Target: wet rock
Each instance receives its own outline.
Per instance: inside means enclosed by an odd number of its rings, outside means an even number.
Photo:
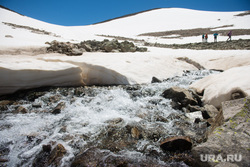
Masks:
[[[192,105],[196,105],[198,104],[197,100],[193,98],[192,94],[186,89],[178,87],[173,87],[171,88],[170,88],[164,91],[162,95],[164,98],[168,98],[173,100],[174,101],[173,105],[176,109],[176,105],[179,108],[185,107],[189,105],[189,104]],[[177,105],[175,104],[179,104]],[[179,105],[180,105],[179,107],[178,105]]]
[[[136,139],[139,139],[140,135],[140,134],[139,130],[135,127],[134,126],[131,130],[131,136]]]
[[[199,123],[201,122],[201,119],[199,118],[195,118],[194,123],[198,124]]]
[[[202,114],[202,112],[200,111],[195,111],[197,112],[188,113],[184,114],[192,121],[190,122],[195,122],[196,119],[201,119],[199,120],[203,119]]]
[[[98,166],[99,162],[99,161],[103,159],[103,157],[107,156],[110,153],[107,151],[101,151],[97,148],[90,148],[76,156],[73,161],[71,165],[71,167],[78,167],[83,166],[81,167],[90,166]]]
[[[40,103],[34,103],[33,102],[32,107],[37,108],[39,108],[43,105]]]
[[[128,167],[137,167],[142,166],[159,167],[169,167],[169,165],[165,165],[162,163],[161,163],[155,159],[148,157],[145,159],[141,158],[139,161],[138,158],[137,159],[135,154],[134,158],[121,156],[117,155],[113,155],[111,154],[104,158],[104,160],[99,163],[99,166],[105,166]]]
[[[45,151],[42,150],[42,151],[38,153],[32,163],[32,167],[46,167],[50,164],[48,164],[48,159],[50,152],[47,152],[47,150]]]
[[[164,122],[165,123],[169,122],[168,118],[166,118],[162,116],[158,116],[156,119],[156,121]]]
[[[101,150],[97,148],[91,148],[89,149],[88,149],[76,156],[71,165],[71,167],[90,166],[101,166],[120,167],[136,167],[141,166],[160,167],[169,167],[169,165],[165,165],[156,158],[155,159],[150,157],[145,158],[141,158],[136,155],[126,156],[126,157],[122,155],[116,154],[106,150]]]
[[[64,102],[60,102],[51,112],[53,114],[60,114],[62,109],[65,107],[65,103]]]
[[[101,141],[100,145],[99,147],[103,149],[107,149],[113,152],[118,152],[125,149],[134,148],[137,141],[136,139],[132,138],[131,133],[131,129],[129,129],[125,127],[116,127],[110,126],[105,133],[100,135]]]
[[[77,97],[81,96],[84,96],[85,95],[85,91],[84,87],[78,87],[74,89],[74,95],[79,96]]]
[[[163,82],[159,79],[155,77],[152,77],[152,79],[151,83],[160,83]]]
[[[56,166],[60,166],[60,162],[62,158],[66,152],[66,151],[63,145],[59,144],[51,151],[51,145],[43,145],[42,150],[38,153],[33,161],[32,166],[35,167],[39,167]]]
[[[0,166],[3,166],[4,167],[8,165],[5,163],[9,161],[8,155],[10,151],[9,146],[7,146],[11,143],[6,143],[5,145],[5,143],[2,145],[0,145]]]
[[[22,113],[20,114],[24,114],[28,113],[28,111],[25,107],[21,106],[20,105],[17,109],[12,112],[12,113],[17,114]]]
[[[0,163],[8,162],[10,160],[6,159],[0,158]]]
[[[58,144],[51,152],[49,157],[48,162],[49,165],[54,164],[56,166],[60,166],[60,162],[63,157],[66,153],[67,152],[63,145],[62,144]]]
[[[45,95],[46,92],[41,92],[37,91],[39,92],[34,91],[36,92],[32,91],[28,93],[26,97],[29,101],[35,101],[35,99],[36,99],[44,95]]]
[[[190,112],[203,111],[204,109],[204,108],[197,105],[194,106],[189,104],[187,107],[187,108]]]
[[[51,145],[43,145],[42,148],[43,152],[47,152],[50,153],[52,148]]]
[[[61,96],[59,95],[54,95],[50,97],[49,97],[48,101],[52,103],[55,103],[59,101],[60,99],[61,101]]]
[[[160,147],[165,151],[180,151],[191,150],[192,146],[192,143],[190,137],[186,136],[173,136],[175,137],[170,137],[166,139],[162,142],[161,141]]]
[[[105,122],[111,125],[116,125],[124,122],[125,121],[121,118],[117,118],[110,120],[107,121]]]
[[[4,100],[0,101],[0,111],[3,111],[8,109],[8,105],[10,105],[14,103],[13,101],[7,100]]]

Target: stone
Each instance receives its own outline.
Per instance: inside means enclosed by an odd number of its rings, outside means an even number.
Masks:
[[[222,105],[223,114],[225,121],[227,121],[235,115],[240,112],[241,112],[241,110],[246,103],[250,101],[250,97],[246,97],[248,98],[244,98],[233,100],[223,102]]]
[[[87,44],[83,43],[82,42],[81,47],[87,51],[87,52],[91,52],[92,50],[91,46]]]
[[[23,106],[19,106],[16,110],[13,111],[13,113],[17,114],[22,113],[20,114],[24,114],[28,113],[28,110],[24,107]]]
[[[152,77],[152,79],[151,83],[160,83],[163,82],[159,79],[155,77]]]
[[[90,166],[88,167],[101,166],[120,167],[125,167],[129,166],[134,167],[141,166],[160,167],[167,167],[170,165],[165,165],[157,159],[154,159],[149,157],[140,159],[140,160],[135,156],[124,156],[110,152],[107,150],[101,150],[97,148],[93,147],[95,148],[90,148],[85,150],[77,155],[71,164],[71,167],[81,167]]]
[[[4,100],[0,101],[0,111],[3,111],[8,109],[8,105],[10,105],[14,103],[13,101],[7,100]]]
[[[195,122],[196,119],[203,119],[202,114],[202,112],[201,111],[197,111],[195,112],[188,113],[184,114],[192,121],[190,122]]]
[[[43,145],[42,148],[43,151],[46,152],[50,153],[52,148],[51,145]]]
[[[62,144],[59,144],[51,151],[50,155],[48,159],[48,163],[49,165],[54,164],[57,166],[61,165],[60,164],[60,162],[62,158],[67,151],[66,150]]]
[[[71,165],[71,167],[78,167],[83,166],[81,167],[90,166],[98,166],[99,161],[102,159],[103,159],[104,156],[108,155],[108,152],[102,151],[101,151],[97,148],[91,148],[89,149],[88,149],[83,152],[82,152],[75,157]]]
[[[75,56],[79,56],[83,54],[84,50],[85,49],[78,49],[74,48],[73,50],[72,48],[72,55]]]
[[[147,52],[149,50],[145,47],[138,47],[137,46],[136,51],[141,52]]]
[[[124,122],[125,121],[121,118],[117,118],[110,120],[106,121],[106,123],[109,123],[111,125],[116,125]]]
[[[192,94],[186,89],[178,87],[174,87],[170,88],[164,91],[162,94],[163,97],[166,98],[172,99],[174,102],[182,104],[181,105],[181,107],[185,107],[189,105],[189,104],[192,105],[196,105],[198,104],[197,100],[193,98]]]
[[[187,107],[187,108],[190,112],[203,111],[204,109],[204,108],[197,105],[194,106],[189,104]]]
[[[13,36],[11,35],[5,35],[6,38],[13,38]]]
[[[162,142],[161,141],[160,147],[163,149],[161,150],[168,151],[182,151],[191,150],[192,146],[192,142],[190,138],[191,137],[185,136],[176,136],[167,138]]]
[[[56,52],[61,54],[65,54],[69,56],[77,56],[82,55],[82,53],[86,51],[89,52],[95,52],[99,51],[106,52],[133,52],[138,51],[142,52],[147,51],[147,48],[142,48],[135,46],[133,42],[131,42],[125,41],[120,43],[116,40],[108,41],[110,40],[104,39],[103,41],[89,40],[78,43],[62,42],[55,41],[49,42],[47,42],[45,43],[51,46],[47,47],[47,51],[48,53],[52,52]]]
[[[105,52],[112,52],[112,51],[117,49],[119,44],[117,40],[111,40],[113,41],[108,41],[102,44],[104,45],[102,47]]]
[[[241,106],[240,112],[239,112],[230,118],[226,120],[224,124],[217,127],[214,130],[210,135],[207,141],[195,147],[190,151],[193,157],[194,163],[193,161],[192,166],[225,166],[225,162],[213,160],[209,161],[201,161],[201,155],[205,156],[209,154],[218,157],[218,155],[222,156],[223,160],[229,155],[237,155],[239,161],[234,160],[227,162],[227,165],[236,166],[249,166],[250,162],[249,156],[250,154],[249,145],[250,147],[250,139],[249,141],[250,135],[250,101],[246,98],[244,98],[246,102],[242,107],[241,100],[238,100],[239,106],[235,100],[231,103],[238,107]],[[241,155],[241,158],[238,157]]]
[[[65,107],[65,103],[64,102],[60,102],[51,112],[53,114],[57,114],[61,113],[61,110]]]
[[[135,46],[132,42],[124,41],[120,43],[120,48],[121,52],[135,52],[136,51],[136,47]]]
[[[211,126],[209,132],[210,133],[212,133],[214,129],[220,126],[224,123],[223,111],[221,110],[220,110],[215,117],[207,119],[207,121]]]
[[[42,146],[42,150],[38,153],[33,161],[32,166],[35,167],[39,167],[56,166],[60,166],[60,162],[62,158],[67,151],[66,150],[62,144],[58,144],[51,152],[51,146],[50,144],[48,145],[44,145]]]
[[[139,130],[135,127],[134,126],[131,130],[131,136],[136,139],[139,139],[140,135],[140,134]]]
[[[217,108],[212,105],[206,104],[203,109],[202,112],[203,118],[205,119],[214,118],[218,113],[218,112]]]
[[[39,108],[43,105],[40,103],[32,103],[32,107],[37,108]]]

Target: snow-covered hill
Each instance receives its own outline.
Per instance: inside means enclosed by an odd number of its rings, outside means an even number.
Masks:
[[[212,41],[212,36],[211,32],[215,31],[226,32],[230,30],[237,32],[238,36],[233,35],[233,39],[250,39],[250,34],[245,33],[250,29],[250,15],[243,11],[239,12],[210,12],[176,8],[162,9],[157,9],[128,16],[93,25],[81,26],[70,26],[70,27],[55,25],[33,19],[5,9],[0,8],[0,76],[2,81],[0,83],[0,95],[15,92],[16,90],[43,86],[78,85],[109,84],[124,84],[149,83],[154,75],[155,76],[162,79],[181,74],[183,70],[193,70],[197,68],[176,58],[180,57],[188,57],[196,61],[206,68],[221,69],[225,70],[234,67],[250,64],[250,52],[246,50],[236,51],[223,51],[203,50],[199,51],[189,50],[178,50],[158,48],[149,48],[149,52],[143,53],[85,53],[81,56],[77,57],[69,57],[61,54],[44,54],[44,50],[40,48],[47,46],[45,42],[54,40],[63,41],[78,42],[86,40],[103,40],[108,36],[123,37],[133,39],[139,39],[144,42],[173,43],[201,42],[201,34],[197,35],[197,31],[205,31],[201,33],[209,33],[209,40]],[[227,39],[226,34],[220,33],[218,41]],[[147,35],[147,33],[156,34],[168,31],[167,35]],[[182,30],[189,33],[183,35]],[[143,43],[136,43],[139,45]]]
[[[158,9],[153,10],[126,17],[124,17],[99,24],[83,26],[73,26],[69,27],[50,24],[24,16],[2,8],[0,8],[0,38],[1,36],[0,46],[12,46],[43,45],[47,41],[55,40],[66,41],[81,41],[91,39],[104,39],[95,35],[103,35],[118,36],[139,39],[143,39],[150,42],[171,43],[199,42],[201,37],[197,36],[181,37],[176,34],[169,35],[170,38],[153,37],[145,36],[137,36],[146,33],[179,30],[191,30],[199,28],[214,28],[213,30],[219,30],[248,29],[250,28],[250,15],[236,16],[245,12],[210,12],[176,8]],[[34,31],[27,29],[28,27],[39,30],[51,33],[49,36],[41,32],[36,34]],[[239,35],[233,39],[244,38],[250,38],[250,34],[246,36]],[[14,38],[5,38],[6,34],[11,36]],[[17,25],[17,27],[10,26],[8,23]],[[219,40],[223,40],[227,37],[219,37]],[[205,29],[203,33],[207,33]]]

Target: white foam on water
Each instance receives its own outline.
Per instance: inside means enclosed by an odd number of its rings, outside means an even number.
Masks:
[[[92,93],[87,94],[80,96],[73,96],[74,90],[68,89],[66,97],[59,91],[51,91],[36,99],[33,103],[40,103],[43,108],[37,109],[32,108],[32,103],[25,100],[19,101],[21,105],[27,109],[30,113],[22,114],[13,114],[12,111],[20,105],[11,105],[8,110],[2,112],[0,119],[0,145],[9,147],[10,151],[8,155],[8,166],[15,166],[22,163],[26,166],[30,166],[34,158],[42,149],[42,145],[47,144],[53,141],[60,143],[66,148],[67,152],[62,161],[62,164],[67,165],[78,152],[90,141],[95,141],[100,133],[104,131],[109,124],[108,121],[120,118],[124,121],[118,126],[125,126],[129,124],[140,124],[148,131],[153,131],[157,126],[164,129],[171,134],[179,133],[174,127],[173,121],[166,122],[158,122],[155,117],[160,116],[166,118],[172,113],[181,114],[181,111],[175,110],[170,106],[170,100],[162,97],[161,95],[163,91],[172,86],[176,86],[186,87],[193,81],[210,73],[209,71],[204,71],[200,72],[192,72],[180,78],[173,78],[166,82],[144,85],[140,85],[139,89],[132,91],[132,94],[120,86],[114,87],[97,87],[89,88]],[[159,147],[147,140],[141,139],[137,145],[137,151],[132,151],[125,150],[121,152],[121,156],[137,157],[139,159],[145,157],[142,153],[138,151],[154,149],[160,151]],[[43,110],[51,111],[59,102],[65,102],[65,107],[60,114],[55,115],[49,112],[43,112]],[[50,104],[48,99],[53,96],[60,97],[58,102]],[[141,94],[133,97],[133,92]],[[63,126],[67,129],[62,131]],[[35,113],[30,111],[36,110]],[[8,126],[8,128],[1,128]]]

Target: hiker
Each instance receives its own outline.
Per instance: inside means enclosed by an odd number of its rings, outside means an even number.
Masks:
[[[227,34],[228,36],[227,42],[228,40],[231,41],[232,31],[231,31]]]
[[[203,33],[202,38],[202,42],[205,42],[205,35]]]
[[[205,42],[208,42],[208,35],[206,33],[205,38]]]
[[[217,42],[217,39],[218,33],[214,33],[213,36],[214,34],[214,42]]]

